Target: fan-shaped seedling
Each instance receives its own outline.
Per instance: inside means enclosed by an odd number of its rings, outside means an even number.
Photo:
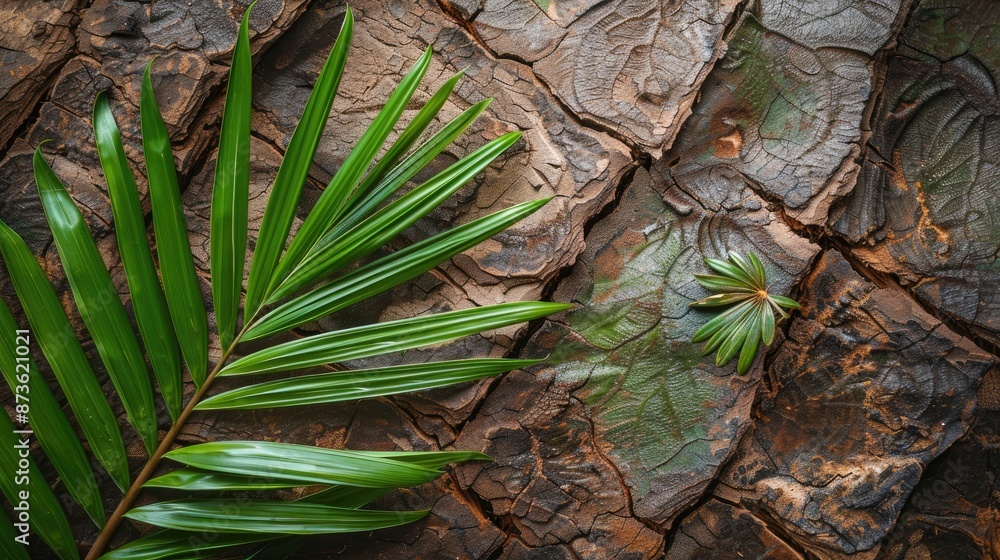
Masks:
[[[724,366],[738,353],[737,373],[743,374],[749,370],[762,342],[766,347],[774,341],[776,323],[789,317],[787,309],[797,309],[801,306],[795,301],[789,298],[769,293],[766,273],[758,257],[752,251],[746,258],[735,252],[729,252],[728,261],[708,258],[705,263],[718,274],[694,274],[697,281],[706,288],[719,293],[690,304],[694,308],[730,307],[710,320],[694,334],[693,342],[707,341],[703,348],[703,356],[717,350],[716,366]]]

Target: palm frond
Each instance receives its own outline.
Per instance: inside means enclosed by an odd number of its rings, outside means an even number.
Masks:
[[[703,287],[719,293],[689,304],[695,308],[711,308],[723,306],[731,306],[707,322],[693,335],[692,342],[707,341],[703,348],[703,356],[717,350],[716,365],[723,366],[738,354],[737,373],[743,374],[749,371],[761,345],[768,346],[774,341],[776,322],[789,317],[785,309],[797,309],[800,305],[790,298],[769,294],[765,269],[755,253],[749,253],[747,259],[735,252],[729,252],[728,260],[706,259],[706,265],[718,274],[696,274],[695,278]],[[781,318],[776,321],[774,312],[778,312]]]
[[[470,308],[333,331],[278,344],[264,340],[253,353],[240,352],[240,342],[267,337],[342,310],[426,272],[532,214],[548,201],[529,201],[461,225],[371,261],[361,262],[438,206],[520,139],[520,132],[504,134],[387,203],[486,109],[489,99],[473,105],[421,143],[463,74],[457,73],[436,90],[390,146],[385,145],[431,64],[430,47],[402,80],[289,241],[291,224],[344,69],[354,24],[350,9],[275,176],[246,283],[246,305],[241,309],[247,251],[251,81],[248,12],[242,18],[230,70],[213,187],[210,229],[211,292],[222,359],[209,371],[207,315],[194,266],[169,137],[154,96],[150,63],[144,71],[140,95],[141,131],[158,259],[154,264],[138,192],[107,94],[95,100],[93,123],[99,158],[107,181],[119,248],[142,346],[80,211],[38,148],[34,158],[35,177],[45,213],[79,313],[132,424],[151,456],[136,477],[129,477],[122,432],[53,287],[22,238],[0,221],[0,252],[34,336],[95,458],[126,495],[107,517],[88,454],[39,370],[7,338],[0,342],[0,370],[15,396],[24,384],[32,395],[31,425],[68,493],[102,529],[87,558],[101,556],[124,517],[164,529],[105,554],[105,558],[161,558],[201,555],[268,542],[255,558],[275,557],[301,546],[303,535],[374,530],[423,518],[425,511],[377,511],[360,508],[395,488],[424,484],[440,477],[449,463],[490,459],[477,452],[363,452],[280,443],[221,441],[173,449],[177,435],[196,410],[279,408],[393,395],[476,380],[536,364],[537,360],[465,359],[307,375],[253,384],[210,395],[216,377],[296,370],[418,348],[541,318],[570,306],[556,303],[518,302]],[[60,559],[78,558],[69,523],[56,496],[29,458],[33,528]],[[0,422],[0,468],[14,473],[19,465],[14,426],[6,416]],[[317,487],[322,489],[297,500],[247,499],[231,492]],[[131,508],[143,488],[191,495]],[[173,424],[162,438],[157,431],[154,384],[168,409]],[[0,328],[15,332],[17,324],[7,305],[0,305]],[[0,477],[0,490],[17,505],[16,487],[9,477]],[[15,535],[1,532],[7,557],[24,558],[23,549],[8,549]],[[182,363],[197,389],[183,402]],[[152,475],[163,457],[181,466],[154,479]],[[195,536],[207,529],[221,534],[209,543]],[[144,363],[148,357],[155,382]]]

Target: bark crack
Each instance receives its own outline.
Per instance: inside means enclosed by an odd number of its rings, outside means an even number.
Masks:
[[[605,134],[625,145],[630,151],[634,162],[649,156],[637,144],[612,128],[578,114],[568,106],[546,81],[542,79],[536,74],[532,63],[522,58],[511,55],[501,55],[489,46],[476,30],[473,24],[463,18],[443,0],[434,0],[444,15],[460,26],[479,48],[493,60],[513,62],[523,66],[530,71],[533,81],[542,88],[551,100],[576,124],[583,128]]]
[[[69,34],[73,39],[73,43],[62,60],[58,64],[58,66],[43,83],[43,93],[39,99],[28,112],[24,113],[25,117],[18,125],[0,148],[0,158],[5,157],[13,146],[18,140],[26,139],[28,131],[37,123],[40,117],[41,109],[45,104],[52,101],[54,86],[66,65],[79,54],[79,39],[77,33],[79,27],[83,20],[82,16],[94,1],[88,0],[85,4],[76,9],[67,28]]]
[[[854,247],[845,239],[821,226],[811,225],[800,222],[788,214],[781,201],[750,179],[743,176],[748,187],[767,204],[768,209],[792,231],[798,235],[815,243],[825,250],[837,250],[857,273],[880,288],[895,290],[905,295],[952,332],[966,338],[987,354],[1000,358],[1000,347],[978,334],[969,326],[950,317],[944,312],[932,306],[921,297],[895,273],[880,271],[870,266],[860,257],[854,253]]]

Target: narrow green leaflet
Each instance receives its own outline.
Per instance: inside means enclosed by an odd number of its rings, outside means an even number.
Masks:
[[[47,384],[31,358],[24,352],[35,342],[29,333],[25,339],[19,339],[18,327],[7,305],[0,301],[0,369],[12,393],[14,406],[24,403],[30,405],[30,425],[42,448],[64,483],[68,492],[98,526],[102,526],[106,520],[99,490],[88,459],[81,444],[68,420]]]
[[[746,302],[745,307],[742,303],[738,308],[739,313],[722,324],[718,330],[710,337],[703,348],[702,355],[707,355],[718,348],[732,336],[743,325],[746,318],[754,312],[753,302]]]
[[[157,560],[183,558],[212,557],[212,551],[219,551],[233,547],[271,540],[279,536],[266,533],[242,534],[211,534],[209,539],[204,537],[205,533],[201,531],[196,532],[172,530],[168,529],[130,542],[101,556],[101,560]]]
[[[299,485],[324,484],[337,484],[366,487],[396,487],[420,485],[440,477],[441,471],[369,454],[291,444],[247,441],[228,441],[200,444],[170,451],[164,457],[201,469],[238,475],[259,477],[264,481],[282,481],[295,482]]]
[[[453,141],[459,134],[465,130],[492,101],[492,98],[487,98],[471,106],[422,144],[384,176],[376,186],[368,191],[364,197],[352,198],[346,203],[350,210],[324,235],[332,237],[338,236],[349,230],[366,218],[387,198],[423,169]],[[366,186],[362,184],[355,192],[356,196]],[[365,183],[373,175],[366,176]]]
[[[694,274],[696,280],[703,286],[714,291],[726,293],[741,293],[750,294],[756,291],[744,282],[723,276],[702,274]]]
[[[26,546],[15,540],[18,535],[14,532],[13,522],[3,524],[4,516],[0,516],[0,544],[0,550],[4,555],[4,557],[10,560],[30,560]]]
[[[240,375],[292,370],[395,352],[448,341],[464,336],[535,319],[570,308],[572,305],[544,302],[513,302],[417,317],[358,327],[313,336],[273,346],[243,357],[221,369],[220,375]]]
[[[760,316],[766,314],[771,314],[765,302],[759,302],[756,304],[757,310],[757,314],[750,318],[747,327],[747,333],[745,341],[739,354],[739,358],[737,364],[737,372],[740,374],[746,373],[750,368],[756,356],[761,340],[761,329],[762,323]]]
[[[692,338],[692,342],[700,342],[708,339],[729,323],[739,314],[749,309],[752,305],[752,301],[746,300],[738,305],[728,309],[709,321],[698,330]]]
[[[366,299],[422,274],[457,254],[491,237],[536,211],[551,199],[523,203],[462,225],[400,250],[325,284],[273,309],[249,329],[244,338],[249,340],[284,331],[333,313],[352,304]]]
[[[757,278],[761,286],[766,287],[766,272],[760,260],[754,253],[750,252],[748,256],[751,266],[755,273],[755,277]]]
[[[486,144],[388,205],[342,236],[324,235],[303,260],[273,292],[272,301],[288,296],[375,251],[439,205],[485,168],[498,156],[521,138],[521,133],[516,131],[504,135]]]
[[[200,387],[206,378],[208,338],[207,318],[203,297],[199,287],[188,237],[188,230],[181,204],[179,187],[169,137],[154,96],[150,74],[151,61],[146,67],[143,78],[140,105],[143,145],[159,264],[164,293],[173,326],[184,358],[193,381]]]
[[[535,364],[537,360],[474,359],[395,366],[390,367],[304,376],[252,385],[229,391],[209,398],[201,402],[196,408],[200,410],[235,409],[252,409],[284,407],[362,399],[430,389],[483,378]]]
[[[282,489],[304,486],[300,480],[260,475],[233,474],[192,468],[181,468],[147,482],[143,487],[153,487],[192,491],[258,491]],[[449,464],[472,460],[490,460],[489,456],[474,452],[357,452],[339,450],[340,456],[394,460],[428,469],[440,469]],[[334,503],[331,498],[321,503],[343,507],[348,507],[343,500]],[[334,488],[345,489],[365,488],[339,485]],[[352,490],[351,495],[356,495]]]
[[[800,309],[800,304],[794,300],[783,296],[775,295],[771,295],[769,299],[773,300],[776,305],[775,307],[780,311],[780,307],[777,306],[786,307],[792,309]]]
[[[165,528],[189,531],[204,531],[224,533],[255,533],[264,532],[301,535],[367,531],[407,524],[424,517],[429,511],[380,511],[343,508],[300,502],[264,501],[206,500],[177,500],[158,503],[134,509],[127,513],[126,517]]]
[[[7,415],[2,413],[0,419],[0,465],[4,474],[0,478],[0,489],[13,507],[16,523],[20,523],[22,514],[30,527],[28,538],[32,538],[34,532],[62,559],[74,559],[78,558],[75,542],[67,519],[61,508],[57,498],[30,456],[30,435],[15,433],[16,428]]]
[[[377,452],[367,452],[355,451],[352,453],[362,453],[367,455],[400,461],[433,469],[440,469],[449,464],[476,460],[481,461],[493,460],[490,456],[479,452],[457,451],[419,452],[407,451]]]
[[[273,276],[268,291],[276,287],[300,261],[326,231],[332,226],[345,210],[345,203],[392,130],[424,75],[430,63],[432,51],[428,48],[395,90],[379,113],[326,187],[293,239]]]
[[[92,451],[121,490],[129,486],[129,474],[123,440],[116,419],[79,343],[59,300],[47,278],[25,242],[4,223],[0,221],[0,250],[16,292],[26,314],[32,332],[64,393],[76,419],[89,443]]]
[[[190,468],[181,468],[159,477],[149,480],[143,487],[169,488],[178,490],[197,491],[232,491],[255,490],[270,490],[297,487],[303,485],[299,482],[280,479],[271,479],[265,476],[250,476],[213,472]]]
[[[773,313],[766,309],[765,312],[761,313],[761,334],[762,342],[768,347],[774,340],[776,329],[776,321]]]
[[[93,124],[96,143],[108,188],[114,220],[114,228],[138,327],[147,350],[160,391],[172,419],[176,420],[182,408],[182,376],[178,343],[153,261],[136,184],[124,152],[119,133],[105,91],[97,95],[94,107]]]
[[[63,185],[49,167],[40,150],[36,148],[33,161],[35,177],[45,214],[78,309],[129,417],[129,421],[136,429],[150,454],[156,446],[157,436],[156,410],[153,401],[153,391],[142,353],[118,294],[81,214]]]
[[[699,308],[704,307],[713,307],[722,306],[750,299],[755,296],[750,293],[720,293],[705,298],[697,302],[690,304],[690,306]]]
[[[373,187],[377,186],[387,175],[393,171],[396,164],[416,142],[437,115],[458,82],[464,74],[464,71],[456,74],[439,87],[397,139],[360,183],[345,203],[345,208],[353,208],[361,201],[368,198],[369,193]]]
[[[248,31],[248,20],[252,5],[244,14],[240,27],[231,66],[220,135],[220,144],[217,158],[211,207],[210,230],[210,264],[212,295],[220,341],[224,350],[233,344],[236,333],[247,245],[250,132],[251,104],[251,75],[252,71]]]
[[[266,289],[285,245],[300,197],[303,188],[339,85],[347,57],[353,31],[353,13],[348,7],[336,42],[321,71],[304,109],[302,117],[295,129],[282,160],[270,193],[259,231],[249,274],[244,319],[249,320],[256,312],[263,301]]]

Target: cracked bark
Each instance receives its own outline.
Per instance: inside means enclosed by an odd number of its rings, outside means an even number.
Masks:
[[[945,546],[977,555],[996,554],[998,475],[995,470],[997,390],[996,229],[991,226],[996,71],[996,7],[987,2],[834,1],[534,2],[527,0],[364,0],[352,3],[358,21],[351,59],[303,200],[313,202],[380,103],[427,44],[437,51],[418,103],[457,69],[467,75],[441,114],[445,120],[488,95],[497,99],[480,121],[430,168],[435,171],[504,131],[523,130],[524,141],[428,219],[406,232],[394,248],[525,199],[556,196],[538,216],[424,276],[352,311],[352,318],[328,318],[297,333],[507,300],[549,297],[582,305],[559,318],[377,362],[477,355],[551,355],[550,365],[463,387],[398,398],[293,411],[200,415],[181,436],[186,442],[254,437],[362,449],[478,449],[496,461],[460,466],[438,483],[387,498],[383,505],[433,509],[426,522],[370,536],[321,539],[299,557],[637,558],[762,557],[912,557]],[[129,158],[139,163],[136,103],[141,66],[155,54],[154,81],[175,146],[193,242],[207,291],[207,213],[227,61],[242,8],[213,3],[62,0],[12,9],[0,45],[0,217],[24,235],[62,291],[66,290],[30,177],[30,147],[51,136],[50,160],[81,206],[109,264],[117,262],[104,186],[88,129],[95,92],[110,87]],[[251,21],[255,59],[251,223],[255,229],[271,179],[343,16],[340,0],[261,2]],[[688,339],[705,318],[686,306],[704,294],[691,278],[706,258],[733,249],[764,256],[777,291],[801,297],[806,305],[744,378],[701,359]],[[77,524],[82,544],[93,537],[84,523]]]

